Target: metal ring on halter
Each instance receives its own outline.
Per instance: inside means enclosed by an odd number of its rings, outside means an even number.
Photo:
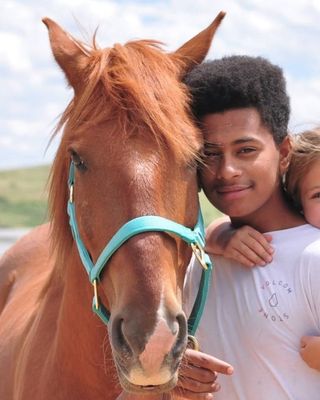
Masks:
[[[200,346],[198,340],[196,339],[197,338],[191,335],[188,335],[188,343],[187,348],[194,349],[192,350],[198,351],[200,350]]]
[[[197,259],[203,268],[206,270],[208,269],[208,267],[205,260],[205,253],[203,248],[197,243],[191,243],[191,247]]]
[[[93,284],[94,290],[94,305],[97,311],[99,308],[98,294],[97,291],[97,280],[95,279],[92,284]]]

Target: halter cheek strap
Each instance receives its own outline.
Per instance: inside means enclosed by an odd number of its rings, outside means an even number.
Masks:
[[[191,313],[188,322],[188,331],[189,335],[194,335],[201,319],[207,296],[211,279],[212,265],[210,258],[204,251],[205,240],[203,218],[200,210],[198,216],[198,220],[193,230],[168,219],[158,216],[143,216],[135,218],[124,224],[115,234],[102,251],[94,265],[89,254],[80,236],[76,218],[75,206],[73,200],[73,190],[75,181],[74,170],[74,163],[71,162],[68,182],[70,194],[67,206],[67,210],[69,217],[69,221],[73,237],[76,243],[81,260],[88,274],[90,282],[94,285],[94,294],[92,306],[93,312],[97,314],[106,325],[109,321],[110,313],[99,301],[97,290],[97,285],[100,280],[101,273],[109,260],[122,244],[135,235],[146,232],[165,232],[174,234],[190,245],[201,266],[203,267],[199,290]]]

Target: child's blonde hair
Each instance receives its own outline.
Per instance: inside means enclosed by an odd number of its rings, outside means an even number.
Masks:
[[[301,197],[300,188],[302,179],[310,169],[310,168],[314,162],[320,159],[320,126],[312,130],[308,130],[296,135],[292,136],[292,154],[290,164],[286,176],[285,184],[287,192],[293,200],[295,205],[301,210]]]

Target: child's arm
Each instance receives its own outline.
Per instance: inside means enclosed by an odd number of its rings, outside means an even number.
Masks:
[[[222,255],[227,258],[237,261],[246,266],[251,267],[259,265],[263,266],[272,261],[273,248],[270,244],[272,237],[266,234],[262,234],[249,226],[244,226],[238,229],[232,228],[229,217],[221,217],[210,224],[206,232],[206,251],[216,255]]]
[[[300,354],[303,360],[307,363],[309,367],[317,370],[320,371],[320,336],[303,336],[301,340],[301,345]]]

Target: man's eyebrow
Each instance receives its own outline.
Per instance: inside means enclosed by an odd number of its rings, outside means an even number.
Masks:
[[[251,142],[258,142],[258,139],[253,137],[247,136],[249,137],[243,137],[238,139],[231,143],[234,144],[239,144]]]
[[[221,147],[224,146],[220,143],[205,142],[204,145],[206,147]]]
[[[252,142],[258,142],[258,140],[256,138],[247,136],[249,137],[242,137],[238,139],[237,139],[230,144],[234,145],[241,144]],[[204,144],[205,147],[223,147],[223,144],[220,142],[212,142],[206,141]]]

